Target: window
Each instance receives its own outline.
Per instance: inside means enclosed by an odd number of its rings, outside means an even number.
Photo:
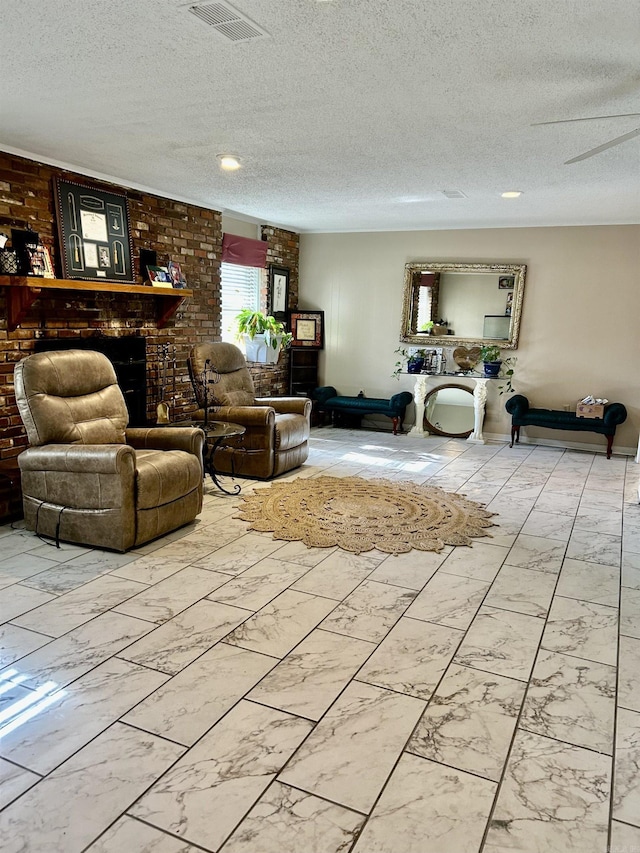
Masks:
[[[432,318],[432,301],[433,295],[431,287],[421,288],[420,297],[418,304],[417,323],[416,330],[421,331]]]
[[[256,267],[241,266],[236,264],[221,263],[221,341],[236,343],[236,316],[244,308],[260,310],[260,296],[261,270]]]

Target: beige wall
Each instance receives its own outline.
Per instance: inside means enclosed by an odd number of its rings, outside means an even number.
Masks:
[[[474,339],[483,337],[485,315],[505,315],[506,303],[508,290],[499,290],[498,283],[500,276],[496,274],[482,274],[442,273],[440,280],[438,318],[442,318],[449,322],[454,334],[458,337]]]
[[[260,226],[256,223],[234,218],[222,213],[222,229],[223,233],[227,233],[254,239],[261,239]]]
[[[388,396],[401,389],[413,390],[411,377],[391,378],[399,340],[404,264],[413,260],[524,263],[528,264],[520,338],[514,386],[537,406],[563,408],[589,393],[626,404],[630,417],[617,433],[615,448],[635,448],[640,427],[640,225],[621,226],[571,227],[301,235],[300,270],[300,307],[325,310],[326,348],[321,357],[320,374],[323,383],[335,385],[342,394],[355,394],[362,388],[368,396]],[[492,382],[484,430],[489,434],[507,436],[510,420]],[[539,436],[557,442],[578,442],[601,446],[605,439],[590,433],[524,430],[529,437]]]

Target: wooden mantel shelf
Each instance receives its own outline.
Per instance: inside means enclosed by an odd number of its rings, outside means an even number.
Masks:
[[[43,290],[83,291],[141,295],[153,297],[156,303],[157,328],[162,328],[178,308],[184,299],[193,295],[193,290],[166,288],[108,282],[55,279],[35,277],[9,276],[0,276],[0,286],[7,288],[7,331],[13,331],[20,325],[32,305],[42,294]]]

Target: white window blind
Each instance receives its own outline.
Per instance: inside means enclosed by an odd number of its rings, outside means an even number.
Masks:
[[[235,264],[221,263],[221,337],[223,341],[236,343],[236,316],[243,308],[260,309],[260,268],[242,266]]]

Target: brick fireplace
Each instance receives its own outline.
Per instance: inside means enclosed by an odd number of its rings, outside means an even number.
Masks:
[[[193,294],[162,329],[158,328],[153,300],[145,295],[75,291],[51,291],[34,302],[16,331],[7,331],[6,288],[0,286],[0,461],[14,459],[28,443],[15,403],[13,388],[13,364],[36,349],[67,345],[55,342],[67,341],[84,346],[92,340],[131,337],[142,341],[146,351],[146,419],[153,424],[161,394],[162,376],[159,354],[168,346],[176,359],[172,421],[185,416],[196,407],[187,368],[187,356],[194,343],[220,339],[220,263],[222,239],[221,212],[103,182],[28,159],[0,152],[0,231],[10,234],[10,228],[33,228],[50,250],[57,271],[57,235],[53,196],[53,179],[61,177],[128,194],[136,283],[143,284],[139,268],[140,248],[155,251],[160,265],[172,258],[180,263]],[[267,261],[287,266],[291,269],[289,308],[297,307],[298,281],[298,235],[272,226],[262,226],[263,239],[268,243]],[[276,366],[252,369],[258,395],[286,395],[288,387],[288,357]],[[7,504],[0,491],[0,517],[6,514]],[[266,306],[266,274],[263,298]]]

